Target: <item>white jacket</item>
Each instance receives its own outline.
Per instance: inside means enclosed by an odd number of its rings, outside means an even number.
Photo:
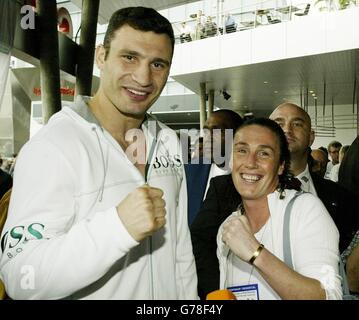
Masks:
[[[153,152],[147,176],[148,184],[163,190],[166,203],[166,225],[152,236],[138,243],[128,233],[117,214],[116,207],[131,191],[145,183],[144,178],[126,156],[124,151],[107,131],[101,128],[81,97],[71,108],[66,107],[51,118],[48,124],[22,148],[17,160],[14,178],[14,184],[8,218],[3,230],[1,244],[0,276],[5,283],[7,292],[13,299],[53,299],[66,298],[107,299],[197,299],[197,279],[187,218],[187,191],[180,144],[174,131],[155,121],[146,120],[142,126],[146,139],[148,153]],[[157,143],[152,144],[157,135]]]

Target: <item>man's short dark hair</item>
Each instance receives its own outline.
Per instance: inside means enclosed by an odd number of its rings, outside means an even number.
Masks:
[[[228,120],[226,123],[229,127],[226,129],[232,129],[235,131],[244,121],[240,115],[234,111],[229,109],[221,109],[213,112],[212,114],[216,114],[225,116]]]
[[[128,25],[133,28],[137,30],[144,31],[151,31],[158,34],[167,34],[171,40],[172,48],[172,52],[173,54],[175,40],[174,35],[173,29],[171,23],[162,15],[152,8],[140,7],[128,7],[120,9],[113,13],[110,19],[106,33],[104,39],[104,47],[106,52],[105,59],[106,59],[108,55],[110,50],[111,42],[115,36],[115,32],[125,25]]]
[[[326,154],[328,158],[328,152],[327,148],[324,147],[324,146],[320,146],[322,147],[319,147],[319,149],[326,153]]]
[[[336,141],[333,141],[329,143],[328,148],[328,150],[329,152],[331,147],[338,149],[339,149],[343,146],[342,145],[340,142]]]

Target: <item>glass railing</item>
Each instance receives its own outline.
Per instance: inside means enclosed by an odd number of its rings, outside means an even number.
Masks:
[[[207,16],[204,14],[196,13],[190,14],[186,21],[174,22],[172,23],[175,33],[176,39],[176,43],[182,43],[223,35],[229,33],[238,32],[279,23],[287,22],[293,20],[299,19],[305,16],[324,12],[348,9],[354,7],[359,6],[359,0],[329,0],[287,1],[287,5],[276,5],[278,1],[270,0],[247,6],[243,6],[229,11],[219,9],[216,15]],[[225,1],[223,6],[225,8]]]

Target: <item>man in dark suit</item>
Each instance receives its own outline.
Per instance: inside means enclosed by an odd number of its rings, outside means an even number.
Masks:
[[[342,186],[350,191],[359,195],[359,191],[358,187],[359,183],[359,137],[358,135],[350,146],[345,155],[341,163],[338,176],[338,183]]]
[[[234,186],[232,179],[231,174],[211,178],[210,185],[206,197],[199,212],[190,228],[194,255],[196,262],[198,281],[198,293],[200,298],[204,300],[208,293],[219,288],[219,265],[216,253],[217,248],[216,237],[220,225],[232,212],[236,210],[241,200],[241,198]]]
[[[323,178],[311,172],[309,167],[307,161],[311,146],[315,138],[315,134],[311,126],[311,120],[307,112],[295,104],[285,103],[278,106],[269,117],[278,123],[282,128],[286,135],[291,155],[291,172],[301,181],[303,190],[318,196],[322,201],[335,223],[340,233],[340,239],[339,248],[341,252],[348,246],[359,225],[359,212],[354,195],[333,182]]]
[[[359,182],[359,136],[357,136],[347,151],[340,165],[338,177],[338,183],[344,188],[351,192],[355,193],[358,198],[359,192],[358,188]],[[359,228],[350,245],[342,254],[342,258],[345,263],[348,280],[349,288],[353,292],[359,297]]]
[[[225,136],[233,138],[233,134],[237,127],[241,125],[243,121],[239,114],[231,110],[222,109],[213,112],[204,125],[203,152],[203,156],[192,160],[189,164],[185,165],[185,169],[187,182],[188,200],[188,222],[190,226],[195,218],[201,206],[208,188],[208,184],[211,178],[215,176],[227,174],[230,172],[229,165],[232,144],[230,139],[225,140]]]

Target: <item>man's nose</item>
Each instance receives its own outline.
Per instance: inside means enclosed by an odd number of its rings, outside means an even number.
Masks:
[[[140,86],[145,87],[150,86],[152,83],[152,74],[151,69],[149,65],[143,63],[143,64],[138,65],[138,67],[134,71],[132,75],[133,78]]]
[[[290,132],[292,131],[292,127],[289,123],[285,123],[281,126],[282,128],[282,129],[286,134],[286,132]]]

